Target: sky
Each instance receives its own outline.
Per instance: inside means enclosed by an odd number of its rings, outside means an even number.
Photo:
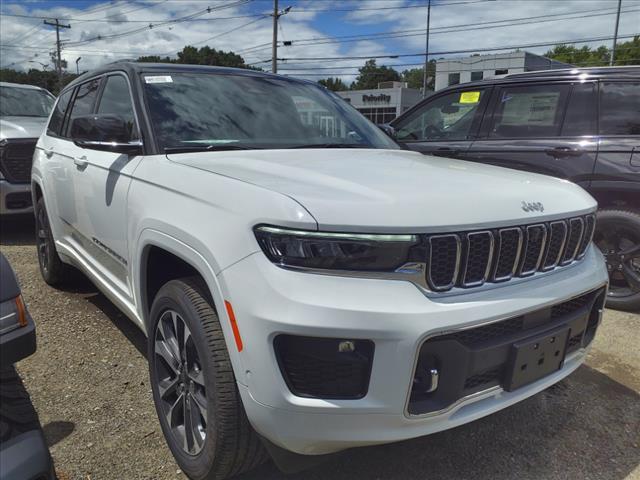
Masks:
[[[43,24],[44,17],[69,25],[70,29],[61,29],[62,55],[72,71],[78,56],[80,72],[115,60],[148,55],[174,55],[186,45],[205,46],[241,54],[247,63],[270,70],[273,0],[0,0],[0,66],[18,69],[54,68],[48,54],[55,49],[55,29]],[[278,41],[289,41],[292,45],[278,47],[279,73],[315,79],[334,76],[349,82],[355,79],[358,69],[368,57],[378,56],[377,63],[401,70],[418,67],[424,61],[427,0],[279,0],[280,9],[291,7],[289,12],[279,18]],[[484,54],[513,51],[517,47],[535,53],[545,53],[554,42],[596,39],[576,45],[611,46],[618,0],[431,0],[429,51],[432,58],[464,57],[476,53]],[[622,0],[619,37],[640,33],[640,0]]]

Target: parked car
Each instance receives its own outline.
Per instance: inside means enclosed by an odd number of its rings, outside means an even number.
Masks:
[[[53,465],[37,414],[14,364],[36,352],[36,338],[35,325],[22,299],[20,288],[13,271],[5,256],[0,253],[0,480],[21,480],[28,479],[55,480],[55,475]]]
[[[158,417],[167,442],[181,469],[193,479],[225,478],[250,469],[266,458],[265,448],[281,467],[352,447],[397,441],[448,429],[495,412],[536,393],[566,377],[582,364],[600,321],[608,277],[601,253],[591,246],[597,202],[582,189],[563,180],[493,167],[430,157],[403,150],[353,108],[315,83],[248,70],[186,65],[115,63],[79,77],[62,91],[35,154],[32,175],[40,269],[45,281],[54,287],[64,282],[72,265],[80,269],[147,334],[151,384]]]
[[[640,66],[603,68],[583,68],[520,73],[508,75],[502,78],[457,85],[441,90],[424,100],[392,122],[395,138],[410,149],[426,154],[468,160],[549,175],[570,180],[586,189],[599,202],[598,223],[595,240],[605,256],[609,270],[610,284],[607,305],[613,308],[632,310],[640,309]]]
[[[0,215],[29,213],[33,211],[31,194],[30,177],[32,158],[37,140],[43,130],[55,99],[48,91],[35,86],[0,82]]]

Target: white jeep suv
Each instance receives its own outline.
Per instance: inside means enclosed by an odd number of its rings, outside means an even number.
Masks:
[[[342,99],[313,83],[253,71],[182,65],[116,63],[82,76],[63,90],[35,152],[31,184],[37,216],[37,245],[42,277],[53,286],[67,280],[70,264],[81,270],[147,334],[151,381],[158,417],[169,446],[182,470],[193,479],[224,479],[259,464],[269,452],[279,462],[426,435],[478,419],[539,392],[573,372],[583,361],[600,321],[608,277],[601,254],[591,244],[597,203],[570,181],[404,151]]]

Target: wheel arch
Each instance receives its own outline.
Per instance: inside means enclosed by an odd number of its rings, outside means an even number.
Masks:
[[[226,345],[233,365],[235,375],[238,380],[244,383],[240,356],[233,341],[233,334],[227,313],[224,307],[224,298],[223,287],[219,282],[214,269],[203,255],[179,239],[153,229],[146,229],[141,233],[138,243],[138,249],[137,260],[134,264],[134,275],[139,315],[144,324],[144,330],[148,333],[150,326],[150,311],[155,295],[164,284],[171,280],[188,276],[197,276],[201,278],[207,287],[209,298],[220,320]]]

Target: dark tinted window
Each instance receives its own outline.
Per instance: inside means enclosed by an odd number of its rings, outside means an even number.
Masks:
[[[498,102],[495,109],[490,136],[494,138],[524,138],[558,136],[569,89],[569,85],[530,85],[526,86],[503,87],[499,92]]]
[[[451,140],[464,140],[468,138],[481,100],[485,90],[474,90],[472,91],[458,91],[439,97],[427,102],[420,108],[413,113],[407,122],[396,125],[397,137],[399,141],[430,141],[446,139]]]
[[[139,138],[136,125],[134,111],[127,81],[122,75],[109,76],[106,82],[97,111],[100,114],[110,114],[117,115],[123,118],[129,127],[130,139],[135,139]]]
[[[460,73],[450,73],[448,76],[448,84],[449,86],[459,84],[460,82]]]
[[[57,102],[54,110],[51,117],[47,130],[47,134],[52,135],[59,135],[61,131],[64,118],[66,112],[68,108],[70,98],[73,90],[69,90],[61,95],[60,96]]]
[[[78,93],[76,94],[67,124],[71,125],[74,119],[79,116],[86,115],[93,113],[93,109],[100,84],[100,79],[96,79],[83,84],[78,89]]]
[[[589,83],[574,85],[568,104],[562,129],[562,136],[571,136],[596,135],[596,88],[595,84]]]
[[[475,71],[471,72],[471,81],[478,81],[483,79],[483,71]]]
[[[605,135],[640,135],[640,82],[618,83],[610,83],[606,82],[601,84],[600,123],[600,134]]]
[[[495,75],[504,75],[508,74],[508,69],[496,69],[495,71]]]

